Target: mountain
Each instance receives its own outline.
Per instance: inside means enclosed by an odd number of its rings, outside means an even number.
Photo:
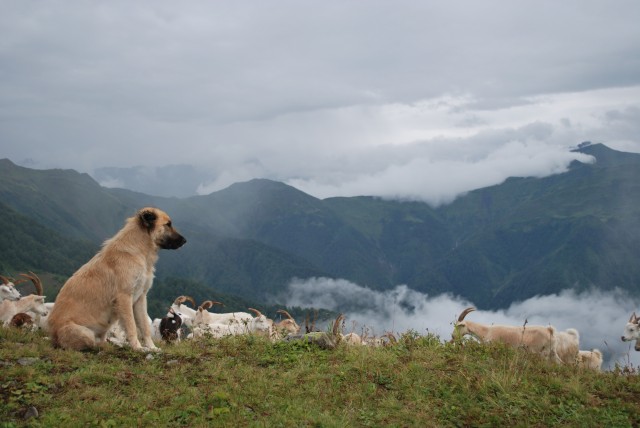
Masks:
[[[87,174],[81,174],[72,170],[35,170],[17,166],[7,159],[0,159],[0,200],[18,212],[59,233],[71,238],[99,241],[120,227],[125,216],[130,213],[130,209],[106,191]]]
[[[574,163],[568,172],[543,178],[513,178],[500,185],[478,190],[441,209],[440,212],[453,230],[457,230],[455,256],[448,257],[433,269],[424,272],[424,276],[443,274],[445,279],[439,289],[457,291],[489,306],[507,306],[510,302],[542,294],[553,293],[565,288],[584,289],[594,287],[605,289],[620,287],[639,294],[640,266],[635,262],[640,256],[640,230],[636,224],[640,214],[640,155],[617,152],[602,145],[582,147],[579,151],[595,156],[595,164]]]
[[[195,281],[220,292],[265,300],[283,291],[291,278],[325,277],[342,278],[382,291],[400,284],[431,294],[446,292],[466,297],[482,308],[496,308],[540,294],[556,293],[564,289],[621,288],[640,295],[640,228],[636,225],[640,214],[640,155],[615,151],[603,145],[581,145],[577,150],[595,157],[596,163],[574,162],[567,172],[542,178],[510,178],[502,184],[472,191],[447,205],[434,208],[424,203],[391,201],[373,197],[344,197],[321,200],[282,183],[261,179],[235,184],[213,194],[183,198],[153,196],[128,190],[103,188],[87,175],[67,170],[38,171],[16,166],[8,160],[0,160],[0,199],[18,215],[67,239],[81,239],[97,245],[117,231],[126,219],[142,206],[153,205],[166,210],[189,243],[178,252],[163,252],[158,265],[157,278],[178,277]],[[7,267],[14,268],[17,262],[0,260]]]

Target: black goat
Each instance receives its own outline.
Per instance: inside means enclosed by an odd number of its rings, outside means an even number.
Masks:
[[[180,314],[175,312],[171,307],[167,315],[161,319],[160,326],[160,334],[163,340],[168,343],[173,342],[179,340],[180,336],[180,330],[183,322]]]

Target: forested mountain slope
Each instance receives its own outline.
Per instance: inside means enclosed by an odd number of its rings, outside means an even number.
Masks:
[[[158,266],[159,278],[173,276],[192,280],[218,291],[254,298],[266,298],[285,289],[290,279],[320,276],[343,278],[374,289],[388,289],[400,284],[428,293],[450,292],[470,299],[480,307],[495,308],[539,294],[549,294],[568,288],[623,288],[640,295],[640,227],[640,155],[618,152],[599,144],[579,148],[597,159],[593,164],[574,163],[566,173],[540,178],[512,178],[499,185],[472,191],[446,206],[432,207],[424,203],[392,201],[367,196],[320,200],[283,183],[260,179],[236,184],[212,194],[181,199],[156,197],[126,190],[102,188],[87,175],[68,170],[33,170],[16,166],[8,160],[0,160],[0,199],[8,208],[0,210],[0,219],[13,237],[23,232],[25,221],[44,234],[56,234],[61,241],[83,242],[93,249],[119,229],[126,218],[142,206],[155,205],[168,212],[189,243],[178,252],[162,252]],[[27,240],[13,239],[19,256],[0,253],[0,264],[6,271],[30,267],[68,276],[69,266],[51,267],[27,257]],[[79,259],[47,244],[39,251],[51,251],[77,265]]]

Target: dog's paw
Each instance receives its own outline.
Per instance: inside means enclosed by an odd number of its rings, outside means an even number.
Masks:
[[[155,346],[152,347],[142,347],[141,346],[140,351],[145,352],[153,352],[158,353],[163,351],[159,348]]]

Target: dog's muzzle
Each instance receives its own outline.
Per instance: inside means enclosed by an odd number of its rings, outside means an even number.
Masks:
[[[159,245],[162,249],[177,249],[184,245],[187,241],[184,237],[176,233],[174,236],[164,238]]]

